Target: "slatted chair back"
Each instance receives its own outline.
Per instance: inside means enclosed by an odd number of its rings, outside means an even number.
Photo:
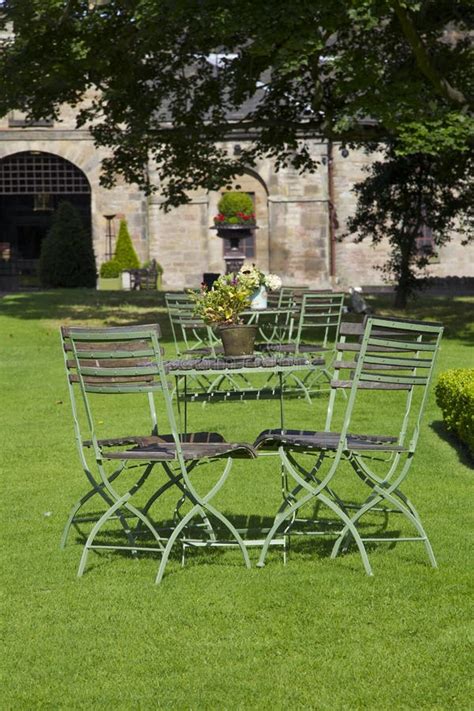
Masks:
[[[295,341],[297,350],[303,340],[303,336],[309,336],[311,341],[328,350],[333,350],[338,339],[344,304],[344,293],[316,291],[307,291],[302,294],[301,308],[295,335]]]
[[[342,440],[350,429],[357,407],[360,411],[380,413],[375,425],[379,431],[384,415],[388,416],[399,429],[395,432],[398,444],[414,452],[417,442],[422,418],[444,327],[439,324],[398,319],[369,317],[361,324],[342,324],[340,330],[341,339],[337,346],[337,354],[333,365],[337,376],[331,383],[332,392],[330,396],[326,429],[330,431],[336,391],[341,389],[350,390],[341,433]],[[364,395],[368,391],[373,394],[378,393],[376,397],[371,397],[371,405]],[[378,392],[384,390],[384,398]]]
[[[278,306],[282,308],[288,308],[293,306],[297,303],[301,303],[302,295],[310,288],[307,286],[282,286],[278,292],[279,296]]]
[[[218,340],[212,338],[212,332],[199,318],[194,315],[194,303],[189,293],[185,292],[171,292],[165,294],[165,301],[168,311],[173,338],[177,355],[180,356],[190,351],[194,351],[199,348],[212,348],[212,345]]]
[[[63,350],[77,443],[81,459],[85,462],[83,453],[84,437],[81,427],[81,420],[76,392],[79,387],[87,427],[91,444],[97,457],[101,457],[98,442],[98,425],[100,421],[94,414],[96,407],[92,402],[95,396],[146,394],[150,418],[150,434],[158,435],[158,423],[155,396],[159,392],[165,401],[168,425],[177,444],[179,439],[159,343],[160,330],[158,324],[131,327],[101,328],[61,327]]]

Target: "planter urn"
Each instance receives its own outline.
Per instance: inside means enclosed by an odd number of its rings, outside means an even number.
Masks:
[[[217,236],[222,239],[228,239],[230,242],[230,253],[224,257],[226,265],[226,273],[238,272],[242,266],[245,260],[245,255],[241,246],[241,240],[252,236],[252,232],[259,228],[254,224],[249,225],[241,224],[227,224],[224,223],[212,225],[210,229],[216,230]]]

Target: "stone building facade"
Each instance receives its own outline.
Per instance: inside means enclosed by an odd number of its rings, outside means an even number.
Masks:
[[[166,213],[162,210],[159,192],[147,198],[135,186],[120,182],[112,189],[104,189],[99,182],[101,161],[106,155],[105,151],[95,147],[87,130],[76,130],[74,110],[65,106],[60,123],[25,126],[21,115],[15,112],[0,119],[0,177],[11,174],[10,165],[25,165],[34,173],[38,162],[55,164],[57,170],[73,176],[69,182],[42,186],[40,174],[32,181],[22,181],[19,174],[13,183],[0,179],[0,247],[4,254],[21,258],[28,236],[38,243],[28,254],[38,253],[40,241],[47,229],[53,209],[61,199],[75,199],[70,186],[82,177],[82,210],[88,212],[98,266],[106,259],[108,250],[108,225],[116,232],[120,217],[125,217],[140,260],[156,259],[163,266],[163,287],[171,289],[198,286],[205,272],[222,273],[224,244],[210,228],[220,194],[197,191],[191,195],[191,203]],[[382,284],[381,273],[374,268],[385,260],[388,245],[356,244],[350,237],[340,243],[336,238],[344,231],[347,218],[354,210],[356,200],[350,189],[362,177],[367,158],[362,152],[341,151],[339,146],[313,141],[311,149],[321,160],[320,169],[314,174],[300,175],[290,168],[276,172],[270,160],[264,160],[234,182],[253,196],[258,227],[253,252],[250,257],[260,268],[279,274],[287,284],[307,284],[316,287]],[[439,261],[429,268],[433,276],[474,276],[474,261],[471,248],[461,247],[461,238],[455,234],[452,241],[440,250]],[[49,192],[47,210],[36,198]],[[244,142],[226,144],[228,151],[236,151]],[[153,180],[153,166],[149,172]]]

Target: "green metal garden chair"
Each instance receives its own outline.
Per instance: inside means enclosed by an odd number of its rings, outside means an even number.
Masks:
[[[424,544],[431,565],[436,568],[436,562],[430,542],[414,505],[400,489],[412,465],[418,442],[422,420],[443,329],[439,324],[384,318],[370,318],[366,320],[362,337],[352,343],[347,336],[359,336],[361,325],[350,324],[341,328],[341,341],[337,344],[336,373],[349,373],[345,380],[338,378],[332,381],[325,431],[291,430],[269,430],[262,432],[254,445],[259,449],[267,450],[278,449],[285,475],[295,482],[293,489],[287,493],[264,544],[258,566],[264,565],[269,543],[282,526],[287,534],[298,523],[297,516],[307,503],[329,506],[340,524],[331,557],[346,549],[351,540],[358,546],[366,572],[371,576],[372,570],[364,544],[381,542],[418,541]],[[386,522],[392,514],[400,514],[415,528],[416,536],[389,535],[360,535],[361,520],[370,512],[383,512]],[[348,462],[363,484],[369,488],[369,494],[362,504],[344,502],[334,491],[334,479],[343,462]],[[349,393],[344,410],[341,429],[333,430],[336,391],[346,389]],[[373,433],[358,434],[354,427],[358,421],[367,422],[367,413],[377,425]],[[327,533],[327,528],[311,531],[315,534]],[[387,430],[380,434],[385,417],[387,421]]]
[[[250,445],[243,443],[228,443],[219,433],[204,432],[183,436],[178,433],[167,381],[167,375],[159,347],[159,327],[156,325],[110,328],[60,328],[72,407],[77,449],[91,489],[73,506],[63,537],[64,542],[70,527],[79,520],[79,510],[95,495],[102,500],[105,511],[95,522],[85,542],[78,572],[79,577],[85,571],[89,550],[104,549],[160,552],[162,557],[156,581],[160,583],[173,545],[178,538],[185,538],[193,518],[198,518],[205,535],[212,541],[217,540],[209,517],[219,520],[240,548],[246,565],[250,565],[247,551],[241,537],[233,525],[211,502],[229,475],[233,458],[254,457],[255,453]],[[179,496],[172,527],[163,533],[150,518],[150,507],[169,489],[174,487]],[[139,398],[139,413],[145,403],[150,430],[142,435],[117,435],[116,428],[110,437],[109,423],[114,413],[121,427],[132,425],[132,400]],[[224,470],[207,495],[198,494],[190,474],[200,466],[220,459],[225,460]],[[133,499],[158,464],[166,475],[164,483],[156,486],[152,495],[140,508]],[[118,519],[126,538],[126,544],[101,543],[97,536],[104,534],[106,523]],[[139,546],[138,541],[145,529],[154,539],[153,546]],[[159,397],[162,417],[167,434],[160,434],[156,402]],[[133,481],[119,491],[118,482],[134,474]],[[191,509],[182,517],[181,510],[186,502]],[[130,517],[136,520],[135,530],[130,525]]]
[[[194,304],[188,292],[166,292],[165,301],[168,312],[177,357],[188,355],[195,356],[208,354],[213,356],[217,352],[221,352],[220,342],[209,327],[200,319],[194,315]]]
[[[296,385],[310,402],[310,393],[323,377],[329,383],[333,375],[333,365],[341,321],[344,310],[344,293],[311,291],[301,291],[298,297],[300,301],[299,312],[295,318],[295,325],[289,329],[287,342],[265,344],[262,348],[267,351],[281,353],[290,353],[296,356],[302,355],[308,357],[312,354],[324,358],[325,362],[324,366],[310,372],[302,379],[298,378]]]

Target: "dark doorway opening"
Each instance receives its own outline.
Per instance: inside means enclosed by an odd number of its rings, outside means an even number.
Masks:
[[[52,154],[37,152],[16,153],[0,161],[0,281],[3,288],[25,286],[38,286],[38,267],[42,243],[51,227],[55,210],[62,201],[68,201],[77,208],[81,216],[85,228],[90,234],[91,228],[91,210],[90,185],[84,173],[70,162]]]

